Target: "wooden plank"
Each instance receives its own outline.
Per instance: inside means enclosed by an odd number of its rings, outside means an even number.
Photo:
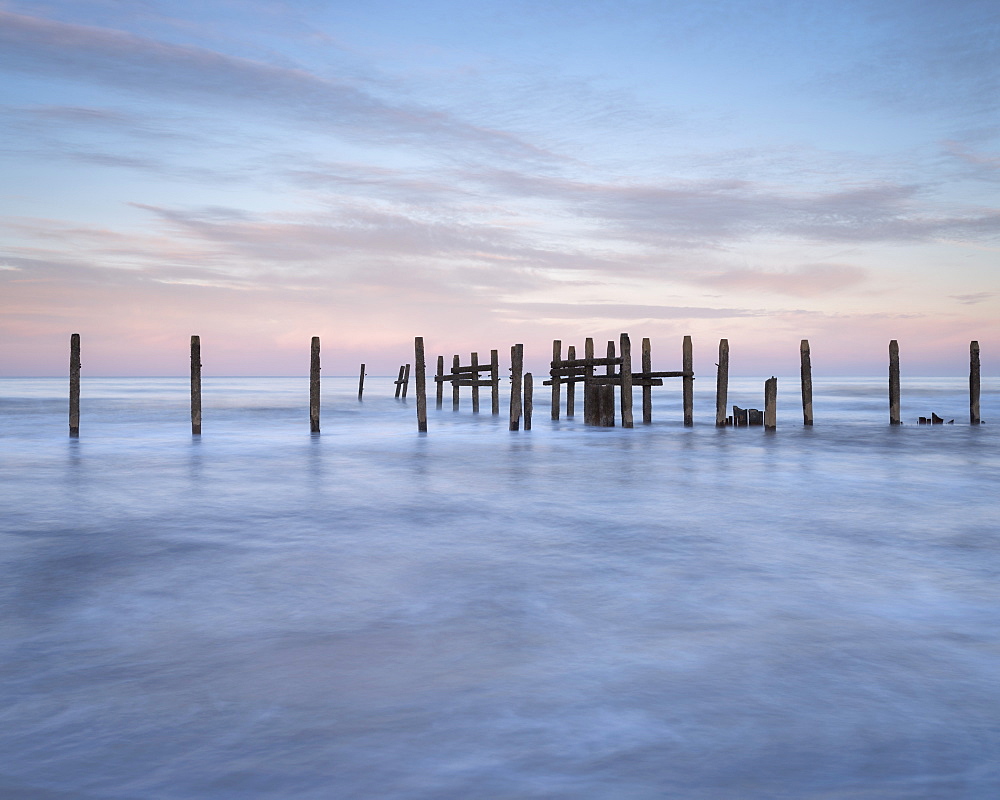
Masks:
[[[80,383],[81,361],[81,342],[79,333],[72,333],[70,340],[69,386],[69,436],[73,438],[79,438],[80,416]]]
[[[310,399],[309,412],[311,433],[320,433],[320,427],[320,338],[312,336],[310,351]]]
[[[573,418],[575,415],[575,388],[577,381],[570,380],[565,382],[567,386],[566,399],[566,414],[567,418]],[[567,351],[568,360],[576,360],[576,346],[570,345]]]
[[[364,381],[366,374],[366,365],[362,362],[360,369],[359,381],[358,390],[358,400],[362,401],[363,397],[364,385]]]
[[[511,347],[511,386],[509,410],[509,431],[519,431],[522,412],[522,386],[523,364],[523,344],[516,344]]]
[[[436,408],[441,409],[443,405],[443,391],[444,369],[444,357],[440,354],[437,358],[436,373],[435,379],[436,383]]]
[[[567,359],[550,366],[549,375],[560,375],[577,374],[582,370],[599,366],[607,366],[611,365],[616,366],[620,364],[620,358],[596,358],[574,359],[573,364]]]
[[[981,424],[980,409],[981,378],[980,373],[980,348],[978,340],[970,342],[970,375],[969,379],[970,397],[970,424],[975,425]]]
[[[459,380],[454,383],[461,387],[491,387],[493,382],[486,380],[474,381],[472,380]]]
[[[621,362],[620,375],[621,379],[620,386],[620,400],[622,428],[633,428],[633,387],[631,367],[631,347],[629,335],[623,332],[620,336],[620,344]]]
[[[427,411],[425,351],[423,337],[414,337],[415,368],[416,410],[418,425],[418,432],[427,433]]]
[[[683,401],[683,425],[688,426],[693,426],[693,352],[691,336],[684,336],[682,348],[682,368],[684,372],[682,389]]]
[[[777,378],[773,376],[765,381],[764,393],[765,397],[765,405],[763,423],[766,431],[776,431],[777,388]]]
[[[729,350],[728,339],[720,339],[719,348],[719,359],[717,366],[716,409],[716,427],[725,427],[727,423],[726,409],[728,401]]]
[[[399,369],[397,380],[394,382],[395,388],[395,398],[399,398],[401,393],[404,373],[404,365],[401,365]]]
[[[800,343],[800,369],[803,418],[803,424],[807,426],[813,426],[813,406],[811,360],[809,341],[803,338]]]
[[[479,388],[480,384],[478,381],[469,381],[472,391],[472,412],[478,415],[480,402]],[[474,352],[470,355],[472,374],[478,377],[478,353]]]
[[[498,416],[500,412],[499,385],[499,365],[498,350],[491,350],[490,373],[490,379],[492,384],[491,399],[491,412],[493,416]]]
[[[891,340],[889,344],[889,395],[890,425],[901,425],[900,383],[899,352],[897,340]]]
[[[531,429],[533,406],[533,380],[532,373],[529,372],[524,374],[523,379],[524,408],[523,412],[524,420],[523,430],[527,431]]]
[[[191,397],[191,413],[192,435],[200,435],[202,427],[202,401],[201,372],[202,366],[201,359],[200,336],[193,335],[190,342],[190,375]]]
[[[653,383],[640,380],[636,382],[642,387],[642,402],[643,424],[648,425],[652,423],[652,390]],[[643,338],[641,346],[641,358],[642,376],[644,376],[652,371],[651,362],[651,343],[649,338]],[[663,385],[661,380],[659,385]]]

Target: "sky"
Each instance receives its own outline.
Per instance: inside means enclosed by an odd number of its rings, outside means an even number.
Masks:
[[[310,336],[322,338],[324,374],[390,373],[413,356],[413,336],[424,336],[429,356],[524,346],[528,368],[545,369],[554,337],[582,349],[584,337],[652,339],[654,370],[680,369],[681,337],[693,336],[696,374],[713,374],[719,338],[729,339],[732,375],[795,374],[801,338],[810,339],[815,376],[884,373],[889,339],[899,340],[903,375],[966,375],[970,339],[981,342],[984,374],[998,375],[1000,332],[1000,7],[996,0],[781,2],[598,0],[383,0],[351,1],[92,0],[0,3],[0,376],[65,375],[70,333],[82,334],[84,375],[184,375],[190,334],[201,335],[205,375],[295,375],[307,372]]]

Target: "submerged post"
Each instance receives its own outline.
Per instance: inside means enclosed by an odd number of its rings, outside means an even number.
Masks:
[[[499,415],[500,411],[499,388],[499,366],[498,351],[494,349],[491,352],[491,360],[490,364],[491,368],[490,374],[491,386],[491,411],[492,415]]]
[[[519,430],[522,411],[522,400],[523,344],[516,344],[511,347],[511,385],[509,415],[509,431],[515,431]]]
[[[684,336],[682,348],[682,369],[684,373],[683,380],[683,406],[684,426],[693,426],[693,352],[691,336]]]
[[[764,422],[764,429],[772,431],[776,430],[776,407],[777,385],[777,378],[773,376],[765,382],[765,388],[764,393],[765,397]]]
[[[191,412],[192,435],[200,435],[202,424],[201,377],[200,336],[192,335],[190,343],[190,358]]]
[[[73,333],[70,340],[69,389],[69,436],[75,438],[79,437],[80,403],[80,372],[81,368],[80,357],[80,334]]]
[[[418,426],[418,432],[427,432],[427,409],[426,386],[426,370],[424,344],[423,337],[415,337],[414,343],[415,353],[415,386],[417,398],[416,407]]]
[[[553,375],[551,390],[551,419],[557,422],[560,418],[561,385],[557,376]],[[558,368],[561,362],[561,350],[562,352],[561,340],[554,340],[552,352],[552,368]]]
[[[801,391],[803,415],[803,425],[808,426],[813,425],[813,408],[811,363],[810,348],[808,340],[802,339],[800,345],[800,361]]]
[[[642,398],[643,424],[648,425],[652,423],[652,387],[647,376],[644,380],[642,388]],[[651,344],[649,338],[643,338],[641,348],[641,369],[643,373],[648,373],[652,371],[651,360]]]
[[[411,364],[407,363],[404,367],[402,390],[402,398],[405,399],[407,395]]]
[[[443,405],[444,367],[444,357],[439,355],[437,358],[436,383],[436,408],[441,409]]]
[[[358,391],[358,400],[361,401],[363,397],[365,372],[366,365],[362,362],[360,370],[359,382]]]
[[[480,402],[479,391],[478,352],[471,353],[472,378],[472,409],[473,413],[479,413],[479,408]]]
[[[625,333],[620,333],[620,352],[621,356],[620,375],[621,380],[620,395],[621,416],[623,428],[633,428],[633,382],[631,366],[631,348],[629,335]]]
[[[889,398],[890,420],[890,425],[897,425],[901,424],[900,413],[900,383],[899,350],[897,340],[891,340],[889,344]]]
[[[403,380],[405,368],[402,364],[399,369],[397,379],[395,383],[395,393],[394,397],[399,398],[401,394]]]
[[[727,422],[728,384],[729,362],[729,348],[728,339],[720,339],[719,348],[719,359],[717,367],[716,412],[716,427],[725,427]]]
[[[311,433],[320,433],[320,341],[320,337],[312,337],[311,341],[310,362],[310,425]]]
[[[524,373],[523,380],[524,407],[523,411],[524,415],[524,424],[523,429],[526,431],[531,430],[533,406],[533,378],[532,373]]]
[[[571,418],[575,416],[575,381],[569,381],[566,385],[567,394],[566,397],[566,417]],[[572,361],[576,359],[576,346],[570,345],[567,350],[567,356],[568,360]]]
[[[980,349],[978,341],[972,341],[970,344],[970,375],[969,379],[970,393],[970,424],[975,425],[981,424],[980,411]]]

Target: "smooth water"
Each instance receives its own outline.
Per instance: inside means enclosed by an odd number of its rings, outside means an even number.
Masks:
[[[984,380],[983,426],[969,426],[966,384],[946,379],[903,382],[904,427],[889,427],[884,380],[817,380],[814,429],[802,428],[794,381],[781,380],[779,430],[714,428],[713,385],[698,386],[695,427],[681,426],[679,386],[655,390],[655,423],[630,430],[584,428],[581,419],[551,423],[546,395],[538,392],[533,431],[508,432],[505,415],[479,414],[430,408],[430,433],[417,435],[413,399],[393,400],[391,378],[369,381],[364,404],[356,401],[353,379],[324,379],[323,434],[309,435],[305,380],[206,378],[203,436],[191,438],[184,379],[92,379],[84,383],[80,440],[68,439],[64,379],[0,379],[0,796],[6,800],[452,798],[997,798],[1000,781],[1000,381]],[[729,402],[762,408],[762,381],[733,381]],[[934,410],[955,425],[915,426]]]

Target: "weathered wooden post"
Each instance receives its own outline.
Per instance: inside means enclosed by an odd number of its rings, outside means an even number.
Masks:
[[[192,435],[201,435],[202,419],[201,374],[200,336],[192,335],[190,343],[190,368],[191,400],[191,413]]]
[[[726,410],[728,399],[729,348],[728,339],[720,339],[719,348],[719,359],[717,367],[716,412],[716,427],[725,427],[727,423],[727,417]]]
[[[402,398],[405,399],[407,395],[411,364],[407,363],[404,367],[402,390]]]
[[[652,385],[647,378],[642,385],[642,398],[643,424],[648,425],[652,423]],[[649,338],[643,338],[642,342],[641,361],[643,374],[652,372],[651,355],[651,343]]]
[[[366,365],[362,362],[360,369],[358,392],[358,400],[362,401],[363,397],[364,385],[364,379],[366,375],[365,369]]]
[[[80,379],[81,361],[80,334],[71,334],[70,345],[69,380],[69,436],[73,438],[79,438],[80,414]]]
[[[891,425],[901,425],[900,388],[899,350],[897,340],[891,340],[889,344],[889,398],[890,420]]]
[[[571,418],[575,416],[575,381],[569,381],[566,386],[567,393],[566,396],[566,417]],[[567,355],[568,360],[572,361],[576,359],[576,349],[574,345],[568,346]]]
[[[682,369],[685,373],[682,378],[683,384],[683,406],[684,426],[693,426],[693,352],[691,336],[684,336],[682,348]]]
[[[444,369],[444,357],[439,355],[437,358],[436,383],[436,408],[441,409],[443,405]]]
[[[607,345],[606,356],[609,362],[606,366],[605,371],[606,376],[614,376],[614,365],[610,361],[616,359],[616,347],[614,341],[608,341]]]
[[[460,356],[456,354],[453,357],[451,373],[453,411],[458,411],[460,407],[460,396],[459,375],[458,370],[460,366]]]
[[[776,416],[777,378],[773,376],[765,381],[764,396],[765,401],[764,418],[763,422],[765,430],[776,431]]]
[[[809,340],[803,339],[800,344],[800,361],[801,391],[803,415],[803,425],[808,426],[813,425],[813,408],[811,362]]]
[[[593,419],[588,420],[588,414],[596,414],[596,409],[590,409],[588,404],[590,400],[594,396],[592,392],[588,395],[586,387],[591,383],[595,373],[593,365],[589,363],[585,367],[584,390],[584,416],[585,424],[597,424]],[[595,356],[594,343],[593,338],[587,337],[585,341],[584,351],[585,359],[589,362],[593,360]]]
[[[480,400],[479,391],[478,353],[472,352],[470,359],[470,363],[472,367],[472,409],[473,413],[479,413]]]
[[[310,360],[310,427],[311,433],[320,433],[320,427],[320,341],[320,337],[312,337],[311,341]]]
[[[975,425],[981,424],[980,411],[980,349],[978,341],[972,341],[970,344],[970,375],[969,379],[970,395],[970,424]]]
[[[500,412],[499,383],[499,365],[498,350],[491,350],[491,360],[490,364],[491,368],[490,374],[491,386],[491,411],[492,415],[498,416]]]
[[[397,379],[395,382],[395,398],[399,398],[401,394],[405,367],[404,365],[401,365],[398,374]]]
[[[524,424],[523,429],[526,431],[531,430],[533,406],[533,374],[529,372],[524,374],[523,379],[524,407]]]
[[[425,433],[427,429],[426,371],[425,354],[423,337],[415,337],[414,343],[415,355],[416,384],[415,388],[417,397],[416,410],[418,425],[418,432]]]
[[[625,333],[620,333],[620,351],[621,355],[620,374],[621,384],[620,393],[622,428],[633,428],[633,383],[631,365],[631,348],[629,335]]]
[[[522,413],[522,385],[523,363],[523,344],[516,344],[511,347],[511,386],[509,416],[509,431],[515,431],[519,430]]]
[[[557,422],[560,418],[561,385],[558,377],[554,375],[551,388],[551,419]],[[561,340],[554,340],[552,351],[552,368],[556,369],[560,366],[562,349]]]

